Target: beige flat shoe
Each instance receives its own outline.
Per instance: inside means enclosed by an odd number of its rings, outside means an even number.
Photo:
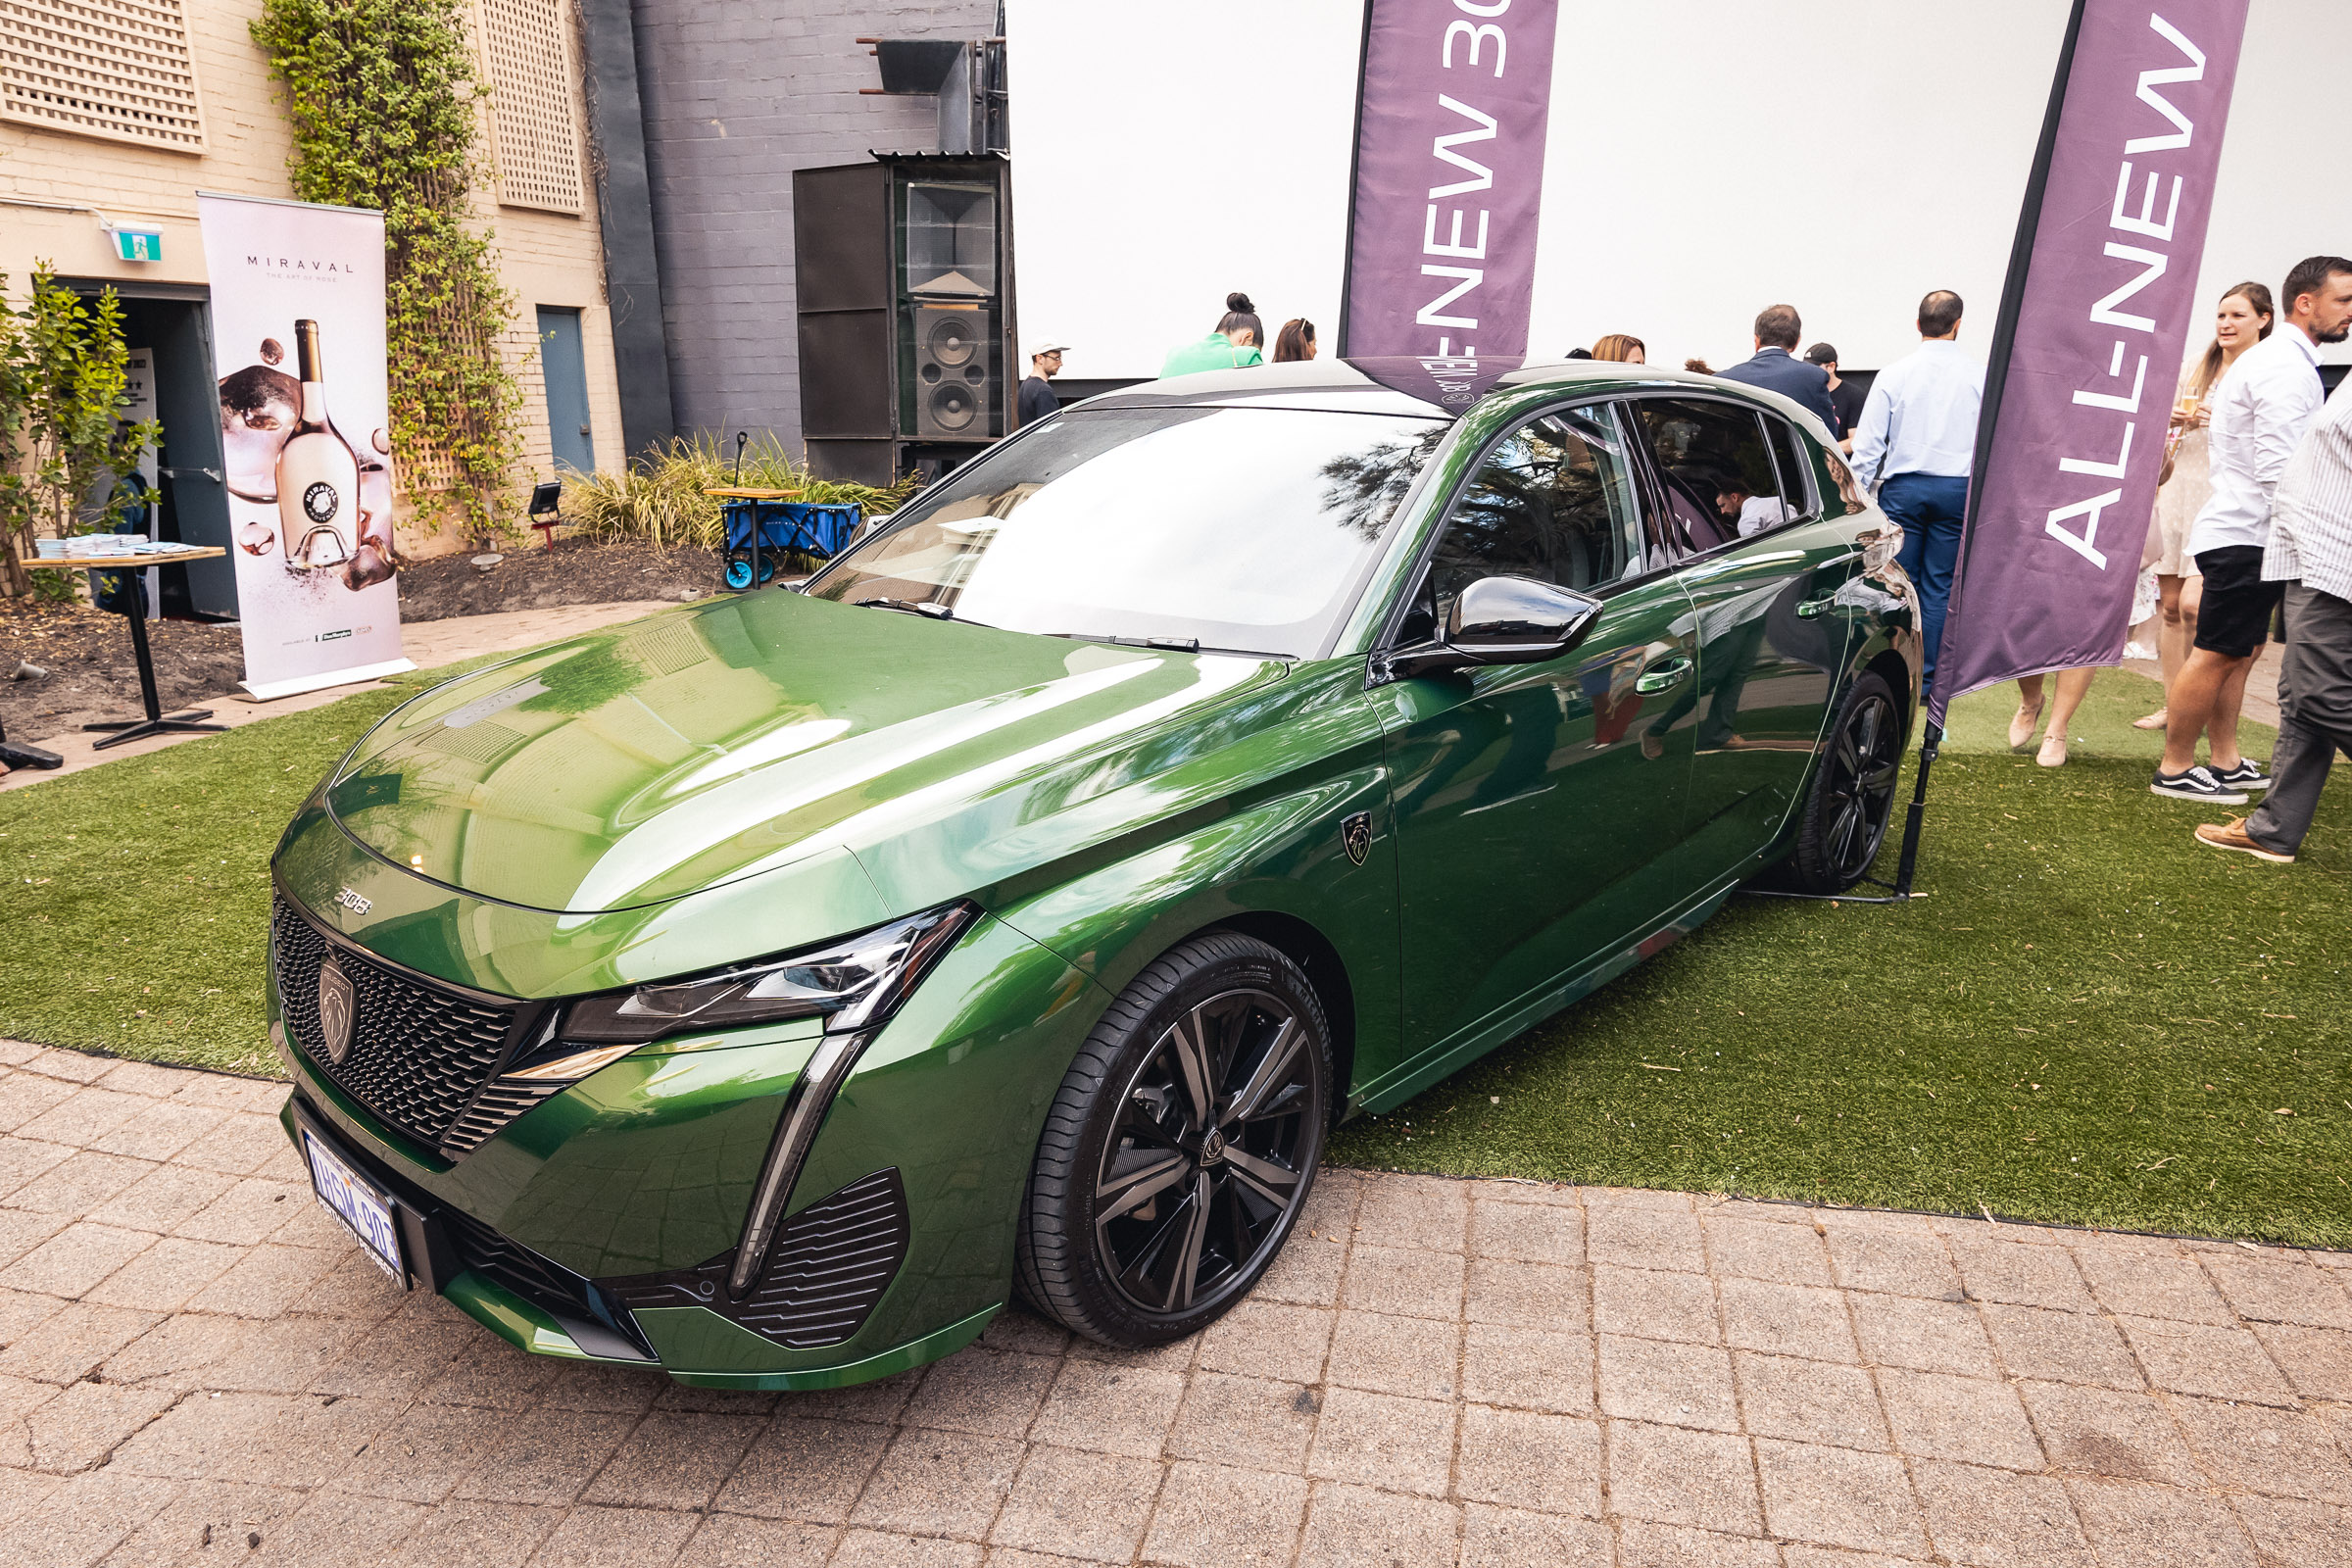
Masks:
[[[2037,705],[2030,710],[2021,705],[2009,727],[2009,745],[2012,752],[2021,751],[2028,745],[2040,721],[2046,698],[2042,704]]]
[[[2133,721],[2133,727],[2142,730],[2162,730],[2168,726],[2168,710],[2160,709]]]
[[[2061,767],[2067,763],[2069,755],[2067,736],[2054,730],[2045,735],[2035,760],[2038,765],[2047,768]]]

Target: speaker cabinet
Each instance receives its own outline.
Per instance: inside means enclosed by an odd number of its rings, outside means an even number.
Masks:
[[[877,154],[871,163],[795,172],[795,230],[803,426],[812,469],[820,476],[885,483],[903,474],[936,475],[970,458],[1006,430],[1012,398],[1006,375],[1016,360],[1008,164],[1002,155]]]
[[[913,311],[916,376],[916,434],[923,439],[966,439],[989,432],[992,380],[990,346],[983,335],[986,318],[975,309],[917,305]]]

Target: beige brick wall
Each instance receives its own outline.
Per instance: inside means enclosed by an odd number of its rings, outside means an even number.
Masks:
[[[249,35],[260,0],[185,0],[207,142],[201,156],[0,122],[0,268],[17,297],[37,259],[72,276],[202,285],[207,279],[194,204],[197,190],[289,198],[290,134],[266,56]],[[535,351],[535,305],[581,309],[593,442],[600,468],[622,461],[619,409],[592,182],[580,216],[498,207],[487,171],[490,140],[486,124],[480,141],[485,169],[474,198],[475,217],[493,232],[503,281],[515,300],[515,318],[503,347],[525,384],[524,453],[530,478],[551,476],[547,416]],[[7,198],[91,205],[117,220],[133,220],[162,228],[164,261],[144,264],[118,261],[96,216],[7,206]],[[457,541],[404,536],[403,547],[430,554]],[[582,146],[586,147],[586,113],[578,108]],[[571,76],[580,80],[575,41]]]

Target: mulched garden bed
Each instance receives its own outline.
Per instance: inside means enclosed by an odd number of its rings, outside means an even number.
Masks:
[[[404,623],[558,606],[701,597],[718,589],[716,553],[701,549],[663,549],[642,544],[561,541],[549,551],[534,537],[486,570],[473,566],[471,555],[440,557],[405,565],[399,574]],[[36,742],[93,719],[138,716],[140,701],[128,630],[122,618],[82,605],[51,606],[0,598],[0,724],[11,738]],[[232,693],[244,670],[239,627],[164,619],[149,625],[161,700],[168,711]],[[11,678],[21,662],[49,671],[38,678]]]
[[[433,558],[404,566],[397,579],[401,586],[403,622],[413,623],[452,616],[552,607],[707,596],[720,588],[717,553],[702,548],[663,549],[641,543],[561,540],[549,551],[533,536],[528,543],[504,550],[501,561],[486,570],[473,566],[471,553]]]

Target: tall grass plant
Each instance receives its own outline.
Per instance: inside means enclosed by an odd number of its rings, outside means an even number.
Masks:
[[[867,518],[893,511],[912,494],[917,483],[910,477],[890,488],[814,478],[772,434],[762,434],[745,446],[739,471],[731,448],[710,435],[674,438],[668,447],[622,470],[566,474],[561,503],[564,519],[585,538],[641,540],[662,547],[720,548],[723,539],[722,501],[707,492],[734,486],[793,492],[793,500],[858,506]]]

